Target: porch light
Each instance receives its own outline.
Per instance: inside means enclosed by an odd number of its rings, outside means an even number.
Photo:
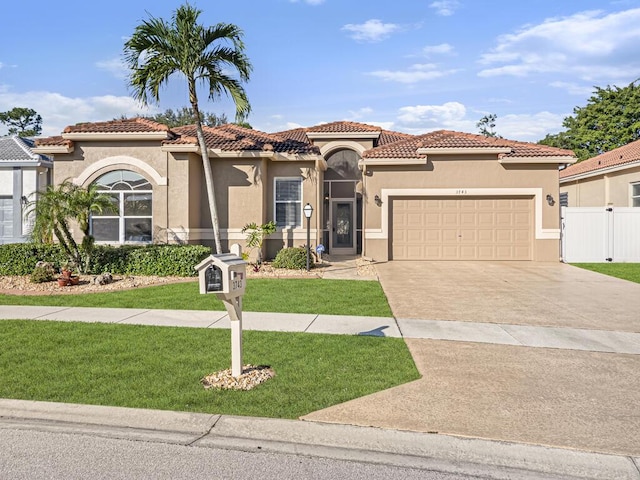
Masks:
[[[303,207],[303,213],[307,220],[307,231],[306,254],[306,270],[309,271],[310,269],[310,220],[313,212],[313,208],[309,202]]]
[[[381,206],[382,205],[382,201],[380,197],[376,194],[374,197],[374,201],[377,206]]]
[[[555,203],[555,201],[552,195],[547,193],[546,198],[548,205],[553,206]]]
[[[313,211],[313,207],[309,204],[311,203],[307,203],[304,207],[303,209],[304,215],[307,219],[310,219],[312,215]]]

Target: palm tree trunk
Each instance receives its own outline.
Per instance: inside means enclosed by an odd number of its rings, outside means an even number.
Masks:
[[[207,147],[205,142],[195,90],[195,81],[189,82],[190,98],[195,117],[196,123],[197,136],[201,152],[203,166],[210,213],[214,235],[216,253],[221,255],[222,251],[216,200],[215,199],[215,190],[212,171]]]

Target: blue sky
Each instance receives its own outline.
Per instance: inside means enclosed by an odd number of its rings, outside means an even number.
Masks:
[[[442,128],[477,133],[476,121],[488,113],[498,114],[496,133],[515,140],[534,141],[562,130],[562,120],[577,106],[585,106],[595,86],[626,85],[640,77],[640,0],[601,1],[581,0],[490,1],[486,0],[241,0],[229,1],[199,0],[191,2],[203,11],[200,20],[202,24],[235,23],[245,31],[246,52],[255,67],[246,88],[253,111],[248,120],[254,128],[269,132],[339,120],[364,122],[407,133],[424,133]],[[112,0],[106,2],[34,0],[26,7],[14,1],[3,6],[4,23],[0,34],[0,112],[19,106],[34,108],[43,116],[43,135],[58,135],[65,126],[79,122],[109,120],[124,114],[130,116],[186,106],[187,95],[185,82],[177,76],[161,94],[161,104],[144,109],[131,98],[121,60],[123,43],[140,21],[150,14],[168,19],[181,2],[154,0]],[[209,102],[202,94],[201,109],[233,117],[234,108],[228,100]]]

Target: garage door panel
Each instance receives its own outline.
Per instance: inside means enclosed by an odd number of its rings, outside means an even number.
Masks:
[[[478,198],[468,197],[462,198],[437,198],[392,199],[392,259],[454,260],[530,260],[532,255],[533,229],[533,198]]]

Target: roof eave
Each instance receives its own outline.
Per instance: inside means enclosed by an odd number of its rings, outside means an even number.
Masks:
[[[640,166],[640,159],[635,161],[603,168],[597,170],[593,170],[560,178],[560,183],[564,183],[577,180],[593,177],[610,173]]]
[[[98,141],[127,140],[166,140],[170,138],[168,131],[159,131],[157,132],[79,132],[63,133],[62,138],[70,140]]]
[[[307,137],[312,140],[317,139],[319,140],[324,139],[340,138],[341,139],[376,139],[380,137],[381,132],[306,132]]]
[[[17,167],[32,167],[36,168],[39,167],[52,168],[53,166],[53,161],[35,160],[31,161],[25,160],[19,160],[15,161],[9,160],[7,161],[0,161],[0,166]]]
[[[189,144],[164,144],[160,147],[163,152],[176,153],[200,153],[199,145]]]
[[[412,158],[364,158],[359,160],[358,164],[364,166],[386,166],[409,165],[427,165],[427,157],[418,158],[414,157]]]
[[[416,153],[420,155],[437,154],[507,154],[512,153],[513,149],[510,147],[422,147],[417,149]]]
[[[504,157],[499,159],[499,163],[504,164],[573,164],[578,160],[574,157],[556,156],[542,156],[530,157],[520,156],[518,157]]]
[[[58,154],[66,154],[74,152],[74,145],[72,144],[70,145],[44,145],[35,147],[31,149],[33,153],[42,154],[49,154],[53,155]]]

